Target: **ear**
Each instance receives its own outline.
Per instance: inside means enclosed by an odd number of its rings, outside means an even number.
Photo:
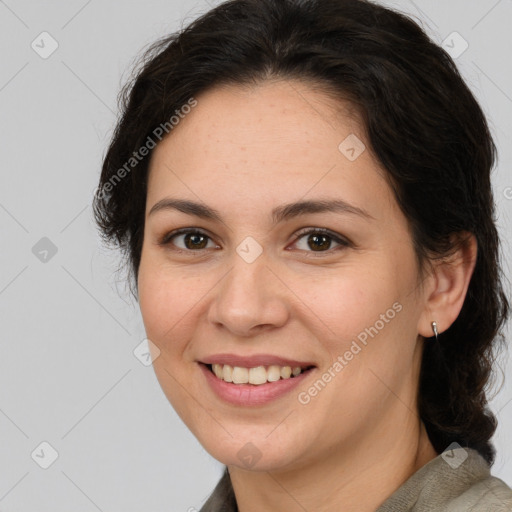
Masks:
[[[431,323],[436,320],[438,332],[440,333],[448,329],[456,319],[461,311],[475,266],[477,257],[477,242],[474,235],[467,232],[452,236],[452,242],[459,247],[455,253],[449,257],[433,261],[433,269],[424,286],[424,309],[418,321],[418,333],[425,338],[434,336]]]

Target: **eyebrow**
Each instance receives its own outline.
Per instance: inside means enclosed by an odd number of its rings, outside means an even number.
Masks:
[[[306,214],[334,212],[334,213],[349,214],[359,216],[367,220],[376,220],[367,211],[340,199],[317,199],[297,202],[281,205],[273,209],[271,213],[273,224],[277,224],[284,221]],[[159,211],[170,210],[176,210],[186,214],[193,215],[205,219],[223,223],[222,217],[219,211],[205,205],[188,200],[168,198],[164,198],[153,205],[148,214],[148,217]]]

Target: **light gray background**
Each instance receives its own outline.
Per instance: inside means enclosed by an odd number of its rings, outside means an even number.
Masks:
[[[145,45],[189,22],[208,7],[208,3],[179,0],[122,1],[104,0],[54,0],[45,2],[0,0],[0,142],[1,146],[0,229],[0,305],[1,329],[0,386],[0,510],[5,512],[176,511],[199,509],[221,474],[221,464],[211,458],[188,431],[166,400],[150,366],[144,366],[132,353],[145,337],[139,310],[123,283],[116,282],[117,255],[101,247],[93,224],[90,205],[99,174],[101,160],[116,120],[116,96],[135,59]],[[445,2],[400,0],[386,3],[418,18],[439,43],[456,30],[470,46],[456,61],[488,115],[501,157],[493,178],[506,263],[505,272],[510,277],[512,218],[512,74],[510,65],[512,0],[450,0]],[[493,473],[512,485],[512,381],[509,377],[501,391],[502,374],[498,372],[492,406],[501,422],[495,439],[498,454]],[[45,60],[30,45],[45,30],[58,42],[59,48]],[[42,237],[48,237],[58,250],[43,263],[31,250]],[[56,461],[46,470],[36,464],[51,452],[40,445],[45,440],[59,453]],[[511,363],[503,356],[500,363],[505,374],[511,374]],[[455,49],[461,49],[462,40],[454,41]]]

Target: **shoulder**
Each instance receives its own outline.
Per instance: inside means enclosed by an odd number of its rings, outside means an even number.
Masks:
[[[447,503],[447,510],[458,512],[465,512],[469,511],[474,512],[508,512],[512,511],[512,489],[502,480],[493,476],[489,477],[472,485],[458,497],[454,498]]]
[[[421,468],[415,473],[386,500],[376,512],[512,512],[512,489],[502,480],[491,475],[489,466],[485,459],[474,449],[458,447],[444,452]]]

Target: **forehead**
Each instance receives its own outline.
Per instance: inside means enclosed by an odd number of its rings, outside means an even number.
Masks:
[[[208,90],[197,97],[197,106],[180,120],[166,140],[173,138],[188,145],[193,144],[197,151],[222,151],[228,146],[227,155],[233,146],[242,150],[264,146],[269,148],[278,144],[281,150],[289,146],[295,146],[293,150],[314,144],[320,150],[337,150],[337,143],[332,147],[332,132],[337,131],[336,138],[346,133],[357,133],[361,139],[364,138],[362,126],[355,108],[348,101],[336,100],[314,84],[288,80],[274,80],[260,83],[256,85],[225,85]],[[166,145],[164,140],[154,152],[161,152]],[[320,138],[324,143],[319,146]]]
[[[345,199],[370,200],[378,196],[383,200],[389,192],[382,170],[369,150],[358,114],[350,103],[335,99],[311,84],[293,81],[281,80],[250,86],[225,86],[212,89],[196,97],[197,104],[155,149],[151,158],[148,191],[148,199],[158,200],[163,193],[170,191],[206,199],[214,190],[218,198],[245,197],[249,205],[258,197],[260,202],[283,203],[279,198],[285,194],[290,199],[298,199],[306,194],[343,192]]]

